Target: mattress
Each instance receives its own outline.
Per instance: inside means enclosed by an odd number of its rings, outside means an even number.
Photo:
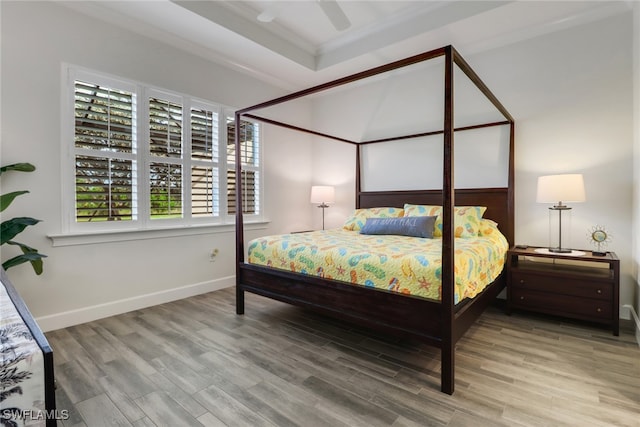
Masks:
[[[423,238],[394,235],[365,235],[358,232],[342,229],[333,229],[320,231],[261,237],[248,242],[248,263],[319,277],[436,300],[441,300],[441,260],[442,238]],[[508,245],[506,238],[499,231],[495,223],[487,222],[478,237],[456,238],[454,243],[455,255],[455,303],[474,297],[499,276],[503,269]]]

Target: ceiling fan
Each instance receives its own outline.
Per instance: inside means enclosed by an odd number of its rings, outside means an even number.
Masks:
[[[314,2],[318,4],[325,14],[336,30],[341,31],[345,30],[351,26],[351,23],[336,0],[314,0]],[[266,10],[259,14],[256,18],[261,22],[272,22],[277,16],[279,12],[284,6],[284,4],[277,2],[272,2],[272,4],[268,6]]]

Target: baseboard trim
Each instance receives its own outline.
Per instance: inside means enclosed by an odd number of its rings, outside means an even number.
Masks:
[[[632,305],[626,304],[621,306],[624,308],[628,310],[631,318],[634,323],[635,327],[635,334],[636,340],[639,346],[640,346],[640,318]]]
[[[225,288],[235,285],[235,276],[229,276],[214,280],[162,291],[114,301],[106,303],[69,311],[39,317],[35,319],[42,331],[46,332],[64,328],[128,312],[185,298]]]

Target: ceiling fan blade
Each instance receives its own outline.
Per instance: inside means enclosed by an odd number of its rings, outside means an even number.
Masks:
[[[338,4],[336,0],[317,0],[319,5],[335,28],[339,31],[345,30],[351,26],[351,24],[348,18],[345,14],[342,9]]]

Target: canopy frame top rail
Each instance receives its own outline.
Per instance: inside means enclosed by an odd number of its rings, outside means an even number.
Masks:
[[[453,46],[449,45],[376,67],[341,78],[337,79],[286,95],[245,108],[236,111],[236,115],[293,130],[351,144],[369,144],[423,137],[445,133],[445,129],[441,129],[380,139],[357,141],[339,136],[325,133],[268,118],[252,112],[285,103],[352,83],[371,77],[434,59],[446,55],[447,51],[451,52],[453,62],[469,79],[500,113],[504,117],[505,121],[496,121],[457,128],[453,131],[462,131],[488,127],[512,124],[514,121],[513,117],[461,55],[457,51]]]

